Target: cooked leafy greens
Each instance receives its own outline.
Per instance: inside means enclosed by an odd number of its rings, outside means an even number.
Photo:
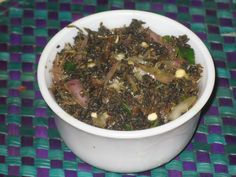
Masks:
[[[64,64],[64,67],[63,68],[66,73],[70,73],[75,71],[76,69],[77,64],[74,63],[70,61],[66,61]]]
[[[178,49],[178,53],[180,57],[186,60],[191,64],[195,64],[195,60],[194,51],[192,48],[188,47],[179,47]]]
[[[178,37],[169,35],[161,36],[157,34],[149,28],[145,28],[142,21],[133,19],[129,26],[124,26],[119,28],[109,29],[101,23],[97,32],[87,28],[83,30],[75,26],[68,27],[78,29],[78,33],[74,40],[74,45],[66,44],[63,50],[57,54],[53,64],[52,75],[53,73],[53,82],[52,91],[58,104],[67,112],[76,118],[88,124],[98,127],[108,129],[130,131],[151,128],[164,124],[177,118],[193,106],[196,101],[198,94],[198,83],[201,77],[202,69],[201,65],[195,63],[195,58],[194,51],[188,43],[188,37],[184,35]]]

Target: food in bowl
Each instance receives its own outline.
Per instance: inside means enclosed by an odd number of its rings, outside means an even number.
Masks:
[[[154,32],[148,27],[143,27],[144,21],[133,19],[129,25],[117,28],[109,29],[101,23],[97,32],[85,27],[85,32],[78,28],[78,32],[73,45],[68,43],[57,55],[53,63],[53,67],[51,71],[53,75],[53,83],[51,89],[57,102],[65,111],[81,121],[94,126],[107,129],[118,130],[138,130],[152,128],[164,124],[177,118],[193,106],[197,99],[199,89],[198,84],[201,78],[202,68],[201,64],[195,64],[195,58],[194,51],[188,43],[188,39],[187,35],[181,35],[177,37],[172,35],[168,35],[162,36]],[[72,25],[68,27],[78,27]]]
[[[187,35],[189,39],[188,43],[194,49],[195,57],[195,63],[200,64],[203,68],[202,74],[199,84],[199,91],[197,100],[193,106],[185,113],[175,120],[157,127],[148,129],[129,131],[118,131],[95,127],[76,119],[65,111],[57,103],[51,89],[53,84],[52,72],[53,64],[57,54],[64,47],[65,43],[73,44],[74,38],[78,33],[77,28],[65,28],[59,31],[48,43],[45,47],[39,60],[37,75],[38,82],[40,91],[45,101],[55,114],[54,116],[56,125],[63,140],[70,150],[82,160],[96,167],[110,171],[131,173],[143,171],[151,169],[166,163],[178,155],[186,146],[195,132],[200,116],[201,109],[205,106],[213,90],[215,78],[215,70],[213,60],[208,50],[202,41],[189,29],[177,22],[166,17],[156,14],[147,12],[132,10],[113,10],[87,16],[73,22],[72,25],[82,29],[86,27],[94,31],[98,29],[101,21],[110,29],[122,27],[124,24],[128,26],[133,19],[138,19],[147,23],[143,25],[149,26],[154,32],[163,36],[168,35],[178,36],[181,35]]]

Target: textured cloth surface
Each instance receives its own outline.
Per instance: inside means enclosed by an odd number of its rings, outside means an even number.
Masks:
[[[155,0],[151,1],[141,0],[136,1],[132,0],[59,0],[36,0],[12,0],[10,1],[0,1],[0,176],[46,176],[112,177],[122,177],[171,176],[175,177],[182,176],[218,177],[227,176],[236,176],[236,36],[236,0],[190,0]],[[75,20],[87,15],[111,9],[135,9],[149,11],[167,16],[180,22],[194,31],[204,42],[209,49],[214,60],[217,72],[215,89],[210,101],[203,111],[197,131],[189,144],[175,159],[160,167],[145,172],[133,174],[118,174],[98,169],[84,162],[74,155],[61,139],[55,126],[52,111],[48,108],[39,91],[36,79],[37,64],[42,50],[50,38],[63,27]]]

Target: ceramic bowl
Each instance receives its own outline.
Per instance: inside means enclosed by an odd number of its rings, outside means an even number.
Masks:
[[[166,17],[156,14],[147,12],[131,10],[115,10],[95,14],[82,18],[72,23],[74,25],[80,28],[89,28],[94,30],[98,29],[100,22],[109,28],[121,27],[124,25],[129,25],[133,18],[141,20],[145,22],[145,26],[150,28],[157,33],[161,35],[172,35],[176,36],[186,34],[190,39],[189,44],[195,49],[196,63],[200,63],[203,67],[202,79],[199,84],[200,91],[198,99],[195,105],[188,111],[177,119],[161,126],[145,130],[129,131],[119,131],[102,129],[84,123],[76,119],[64,111],[56,102],[53,95],[50,90],[52,82],[52,77],[51,70],[53,61],[57,53],[64,47],[65,43],[69,43],[73,44],[73,39],[77,33],[77,29],[65,27],[54,36],[45,47],[40,58],[38,69],[38,82],[41,93],[44,99],[48,105],[56,115],[55,120],[58,130],[66,145],[82,160],[96,167],[110,171],[119,172],[138,172],[143,171],[157,167],[166,163],[172,159],[181,152],[190,140],[197,126],[201,110],[208,100],[212,92],[215,79],[215,70],[212,58],[208,50],[202,41],[189,29],[177,22]]]

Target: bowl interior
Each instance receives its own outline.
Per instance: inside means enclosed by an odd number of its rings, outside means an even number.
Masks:
[[[202,64],[203,68],[202,78],[199,84],[200,89],[199,96],[197,103],[186,113],[176,120],[156,128],[156,132],[160,133],[171,129],[183,123],[192,117],[199,112],[209,98],[213,88],[215,77],[215,71],[212,59],[207,49],[200,39],[191,31],[187,28],[177,22],[163,16],[151,13],[138,11],[128,10],[120,10],[116,11],[110,11],[88,16],[72,23],[74,25],[82,29],[85,27],[93,30],[97,30],[101,21],[108,28],[122,27],[124,25],[129,25],[133,18],[141,20],[145,22],[144,26],[148,27],[157,33],[161,35],[172,35],[176,36],[186,34],[190,38],[189,43],[194,49],[195,53],[196,63]],[[38,71],[38,79],[40,90],[46,102],[57,115],[69,123],[77,127],[84,129],[85,131],[93,129],[96,131],[100,131],[101,135],[105,135],[107,131],[113,132],[110,130],[105,130],[87,125],[77,120],[70,120],[72,117],[63,111],[55,101],[53,96],[49,89],[52,83],[52,76],[50,72],[56,53],[60,51],[64,47],[65,43],[69,43],[73,44],[73,40],[77,33],[77,28],[69,28],[65,27],[52,38],[45,48],[41,56]],[[121,135],[123,136],[136,136],[131,133],[126,131],[127,135]],[[155,131],[155,130],[150,129],[150,131]],[[142,130],[138,132],[144,131],[146,130]],[[138,131],[130,131],[132,132],[136,132]],[[153,133],[150,132],[146,134]]]

